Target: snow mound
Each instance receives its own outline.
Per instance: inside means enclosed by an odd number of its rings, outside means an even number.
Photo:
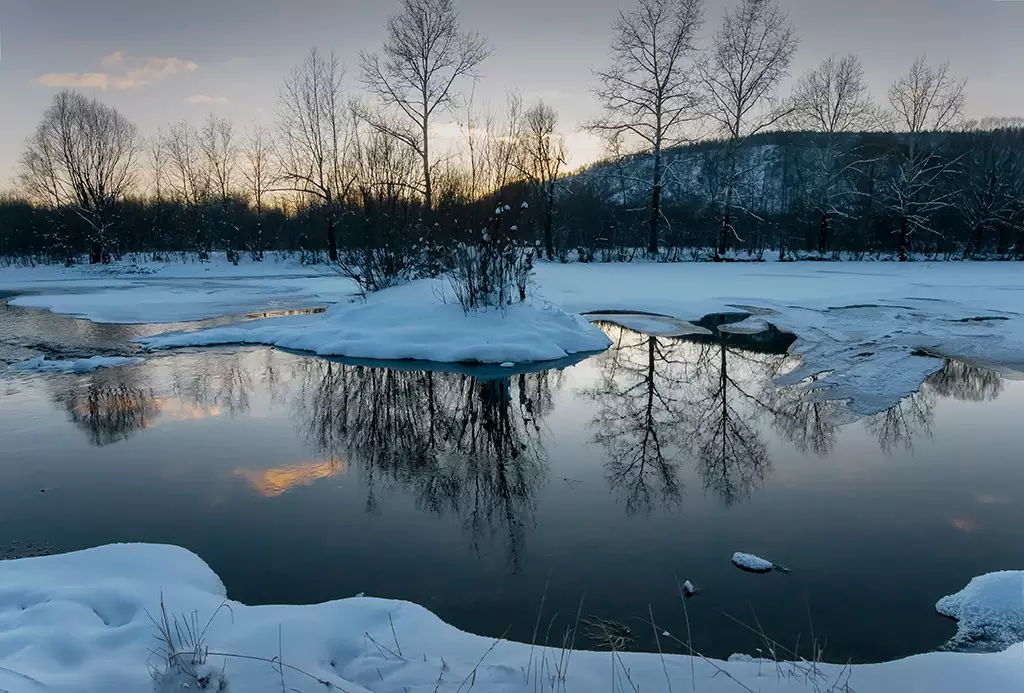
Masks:
[[[520,363],[558,360],[573,354],[604,351],[611,343],[607,335],[580,316],[572,315],[541,299],[508,307],[505,311],[490,310],[467,314],[447,296],[447,286],[443,280],[423,280],[370,295],[365,301],[335,305],[323,314],[262,320],[188,333],[172,333],[138,340],[149,349],[232,344],[265,344],[327,356],[385,360],[418,360],[451,363]]]
[[[147,693],[200,688],[174,673],[164,677],[164,663],[151,652],[160,648],[150,616],[160,617],[162,603],[170,616],[197,621],[210,655],[199,673],[222,674],[228,690],[249,693],[312,692],[329,688],[356,693],[404,693],[408,691],[533,693],[548,687],[542,674],[526,677],[524,671],[553,671],[566,655],[562,650],[481,637],[462,632],[415,604],[371,598],[355,598],[308,606],[248,606],[228,600],[220,580],[200,558],[183,549],[170,546],[121,544],[61,555],[0,562],[0,689],[9,693]],[[609,664],[617,664],[637,691],[664,691],[667,678],[676,690],[697,690],[703,693],[733,693],[740,689],[774,693],[803,693],[818,683],[868,693],[917,690],[932,693],[961,693],[968,690],[1001,692],[1024,690],[1024,668],[1016,651],[987,654],[934,653],[876,665],[815,664],[813,671],[801,663],[784,663],[784,676],[765,676],[760,661],[736,655],[727,662],[669,654],[579,652],[575,652],[557,688],[569,692],[600,691],[612,688]]]
[[[775,567],[773,563],[756,555],[740,552],[735,552],[732,557],[732,561],[735,566],[745,571],[757,573],[767,573],[772,571]]]
[[[86,359],[70,360],[48,360],[43,355],[11,366],[11,370],[26,372],[52,372],[81,374],[93,372],[99,369],[108,368],[114,368],[141,363],[144,359],[133,357],[112,357],[94,356]]]
[[[966,587],[956,594],[944,597],[937,602],[936,609],[939,614],[958,620],[958,632],[943,648],[952,650],[999,651],[1024,640],[1024,571],[1003,571],[988,574],[972,579]]]

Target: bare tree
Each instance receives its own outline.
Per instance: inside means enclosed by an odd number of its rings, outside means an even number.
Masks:
[[[776,102],[775,95],[781,81],[788,75],[789,65],[799,43],[787,17],[778,7],[775,0],[741,0],[739,5],[726,13],[714,37],[711,49],[698,64],[698,73],[705,92],[705,114],[727,137],[725,162],[723,219],[715,255],[717,260],[726,252],[733,237],[737,237],[731,217],[737,185],[737,166],[739,149],[747,138],[774,125],[792,111],[791,107]]]
[[[345,158],[348,152],[349,113],[343,98],[342,82],[344,73],[339,61],[333,53],[325,56],[314,47],[304,62],[297,66],[286,80],[279,97],[278,124],[280,132],[279,171],[281,184],[288,190],[321,201],[325,209],[327,221],[326,238],[330,261],[338,261],[338,251],[336,231],[339,219],[339,205],[347,196],[355,179],[346,171]]]
[[[653,166],[651,176],[651,209],[647,252],[658,253],[662,192],[664,184],[664,150],[684,140],[684,126],[699,117],[692,59],[696,52],[695,38],[703,19],[703,0],[639,0],[638,6],[630,12],[621,12],[614,26],[615,35],[611,47],[611,67],[595,73],[600,83],[594,92],[605,111],[604,117],[585,125],[588,130],[605,136],[626,135],[641,142],[644,149],[653,153]]]
[[[798,81],[793,93],[794,125],[798,128],[820,133],[835,134],[868,129],[878,121],[878,112],[871,99],[864,80],[863,66],[858,56],[851,54],[840,57],[831,56],[803,75]]]
[[[245,166],[241,169],[246,188],[246,192],[258,215],[262,215],[265,198],[272,190],[275,184],[273,165],[275,150],[271,132],[265,127],[255,124],[250,131],[242,147],[242,154]]]
[[[210,170],[206,165],[200,140],[200,135],[192,125],[185,121],[170,125],[166,132],[162,134],[162,145],[170,172],[168,184],[174,198],[191,207],[196,207],[205,203],[213,195],[213,182],[210,176]]]
[[[796,128],[817,133],[812,153],[814,157],[810,189],[813,207],[819,216],[818,250],[822,255],[826,251],[833,216],[846,216],[844,205],[851,193],[846,174],[861,163],[855,160],[844,165],[840,162],[844,154],[853,153],[844,151],[842,136],[846,133],[866,130],[876,127],[883,122],[883,115],[873,102],[866,87],[862,63],[856,55],[851,54],[841,57],[831,56],[803,75],[797,83],[792,99],[793,113],[791,123]]]
[[[956,79],[950,74],[948,61],[936,66],[928,65],[926,55],[916,58],[908,73],[898,78],[889,88],[889,101],[901,126],[913,135],[931,131],[942,131],[951,128],[962,116],[966,100],[966,79]]]
[[[541,101],[524,113],[523,128],[519,143],[519,168],[539,194],[544,204],[544,243],[548,260],[552,260],[554,255],[554,209],[556,186],[563,167],[567,160],[567,151],[564,140],[557,132],[558,112]]]
[[[925,56],[916,58],[908,73],[893,82],[889,90],[889,101],[898,122],[909,134],[907,145],[894,152],[898,163],[895,175],[889,180],[886,195],[889,206],[899,219],[898,253],[901,261],[907,261],[911,236],[921,231],[939,234],[931,223],[935,214],[951,206],[959,191],[951,189],[947,183],[955,171],[957,160],[948,160],[940,156],[932,146],[925,146],[924,134],[946,131],[959,121],[962,116],[966,100],[966,80],[957,80],[950,75],[948,62],[935,66],[928,65]]]
[[[222,201],[228,200],[232,192],[238,165],[238,145],[235,135],[233,123],[226,118],[210,115],[199,134],[199,147],[208,171],[207,176],[211,182],[216,196]]]
[[[20,183],[29,195],[50,206],[71,208],[89,226],[91,239],[90,263],[96,263],[104,260],[104,248],[108,241],[108,229],[114,220],[114,209],[136,182],[136,161],[140,147],[136,126],[116,109],[72,91],[65,90],[57,94],[33,135],[29,138],[21,160]]]
[[[401,11],[388,19],[382,55],[365,53],[361,55],[363,81],[369,91],[377,96],[385,107],[397,108],[405,122],[396,123],[378,119],[366,118],[371,124],[407,145],[417,153],[422,163],[423,186],[422,191],[425,207],[429,210],[433,204],[430,128],[440,110],[452,107],[457,98],[456,83],[464,77],[471,76],[490,52],[484,39],[477,34],[462,31],[453,0],[402,0]]]

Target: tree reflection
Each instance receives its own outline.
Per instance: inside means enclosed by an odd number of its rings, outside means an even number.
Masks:
[[[127,374],[119,378],[115,375],[106,374],[102,376],[92,376],[84,381],[73,381],[68,389],[59,391],[54,396],[54,401],[67,412],[70,420],[87,435],[90,444],[101,447],[128,439],[136,433],[150,426],[160,411],[158,400],[152,389],[136,385]]]
[[[411,489],[420,508],[434,513],[451,513],[460,519],[477,547],[482,539],[501,530],[507,535],[511,561],[516,564],[523,539],[523,527],[532,518],[534,493],[546,474],[540,421],[551,409],[550,377],[547,371],[489,380],[462,373],[409,371],[309,360],[305,362],[297,408],[305,436],[320,454],[343,456],[362,471],[368,487],[367,510],[375,511],[377,483]]]
[[[593,386],[580,390],[580,396],[600,403],[600,407],[592,422],[593,441],[603,446],[608,457],[605,467],[606,476],[612,489],[623,495],[627,513],[650,512],[658,500],[667,505],[678,504],[683,491],[678,472],[678,459],[681,440],[679,429],[674,425],[683,407],[679,395],[688,378],[686,358],[680,353],[681,341],[644,335],[609,324],[601,325],[613,338],[614,346],[600,361],[598,380]]]
[[[762,483],[772,467],[765,444],[755,424],[759,409],[773,411],[761,398],[763,389],[786,360],[784,354],[758,353],[707,340],[699,342],[678,338],[647,336],[609,323],[601,326],[611,335],[616,346],[602,357],[599,379],[594,386],[581,390],[581,395],[601,405],[591,424],[593,440],[606,450],[605,472],[611,487],[623,495],[627,512],[651,512],[657,500],[669,506],[678,503],[684,489],[678,475],[683,456],[694,457],[705,488],[729,504],[747,496]]]
[[[692,461],[705,489],[728,506],[746,498],[761,487],[774,468],[763,435],[768,426],[803,453],[826,457],[835,447],[841,425],[851,418],[845,402],[824,400],[813,378],[796,386],[777,388],[773,382],[796,362],[785,353],[792,340],[777,331],[751,336],[718,332],[722,320],[709,322],[710,336],[679,338],[644,335],[609,323],[600,325],[611,337],[615,346],[600,358],[596,384],[580,390],[580,396],[599,404],[591,423],[592,438],[606,453],[605,472],[611,489],[623,497],[627,513],[650,512],[657,505],[679,504],[684,488],[679,472],[687,458]],[[998,397],[1003,385],[997,373],[951,360],[913,395],[892,408],[863,420],[885,454],[901,446],[910,448],[918,437],[930,436],[936,400],[944,396],[977,402]]]
[[[959,361],[948,360],[945,364],[944,368],[927,379],[924,387],[932,391],[940,397],[966,401],[978,402],[995,400],[1002,392],[1004,385],[1003,380],[998,372],[990,370]]]

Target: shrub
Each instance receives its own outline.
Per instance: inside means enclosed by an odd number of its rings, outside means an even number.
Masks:
[[[510,206],[499,204],[487,227],[467,240],[454,245],[450,253],[448,278],[455,297],[466,312],[494,307],[503,309],[515,303],[526,300],[537,252],[536,246],[529,240],[532,236],[525,231],[528,206],[524,203],[517,216]]]

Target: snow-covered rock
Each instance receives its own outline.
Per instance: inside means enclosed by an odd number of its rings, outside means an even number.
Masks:
[[[68,360],[49,360],[41,356],[15,364],[11,366],[11,370],[26,372],[53,372],[83,374],[106,368],[114,368],[141,363],[144,359],[135,357],[112,357],[94,356],[86,359]]]
[[[946,645],[944,649],[965,650],[999,651],[1024,640],[1024,571],[1002,571],[976,577],[961,591],[943,598],[937,602],[936,609],[940,614],[958,620],[958,632]]]
[[[580,316],[567,313],[551,303],[540,298],[498,309],[467,313],[450,297],[445,280],[422,280],[373,294],[363,300],[335,305],[324,314],[262,320],[188,333],[167,334],[138,340],[149,349],[230,344],[265,344],[328,356],[388,360],[417,360],[450,363],[526,363],[558,360],[574,354],[602,351],[612,344],[606,334]]]
[[[772,571],[775,567],[772,562],[752,554],[740,552],[735,552],[732,557],[732,561],[735,566],[745,571],[757,573],[767,573]]]

